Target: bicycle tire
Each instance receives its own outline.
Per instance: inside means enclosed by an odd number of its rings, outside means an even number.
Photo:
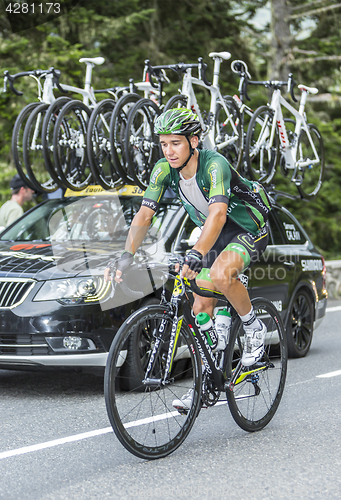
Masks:
[[[160,115],[160,109],[154,102],[147,98],[144,98],[137,102],[128,115],[128,119],[125,134],[125,150],[128,167],[130,175],[134,181],[140,188],[144,190],[148,187],[151,173],[153,166],[160,158],[159,142],[157,134],[154,131],[154,122],[156,117]]]
[[[168,100],[163,109],[163,113],[170,109],[177,108],[187,108],[188,98],[186,95],[180,94],[172,97]]]
[[[296,186],[302,199],[309,200],[315,197],[319,191],[322,185],[324,176],[325,162],[324,146],[322,137],[317,127],[313,124],[307,124],[311,137],[320,160],[320,163],[316,165],[309,165],[302,168],[298,167],[298,172],[299,178],[296,173]],[[298,160],[305,161],[314,157],[313,151],[307,135],[304,129],[302,128],[298,141],[297,155],[301,156]]]
[[[30,181],[35,188],[35,190],[47,193],[51,193],[57,190],[59,186],[55,179],[50,174],[45,165],[42,142],[42,125],[46,112],[49,107],[49,103],[42,103],[32,111],[26,123],[23,138],[23,157]]]
[[[109,137],[112,157],[112,160],[116,170],[124,182],[133,182],[133,179],[129,176],[128,167],[126,162],[125,145],[125,132],[128,115],[131,108],[133,106],[142,98],[140,95],[133,93],[128,93],[130,94],[123,95],[117,102],[111,117],[110,126],[110,133]]]
[[[92,111],[83,103],[77,100],[72,100],[63,107],[58,116],[55,126],[53,141],[53,153],[54,163],[59,177],[64,185],[68,188],[75,191],[80,191],[87,187],[91,180],[92,176],[86,150],[87,125]]]
[[[154,368],[151,375],[158,378],[163,378],[165,357],[167,355],[169,334],[172,324],[173,314],[169,305],[149,305],[132,314],[122,325],[116,335],[111,346],[105,370],[104,385],[106,406],[110,422],[117,437],[125,448],[134,455],[144,459],[155,459],[164,457],[176,450],[187,437],[200,410],[201,404],[201,360],[196,344],[188,327],[183,323],[179,332],[178,346],[174,358],[172,377],[168,384],[157,387],[146,386],[141,383],[128,386],[128,393],[124,393],[120,388],[125,381],[126,385],[130,372],[140,364],[141,369],[137,376],[144,374],[149,362],[155,339],[153,332],[157,333],[159,325],[163,325],[162,335],[164,340],[154,358]],[[180,414],[172,405],[172,400],[182,397],[189,388],[194,389],[192,404],[187,414]],[[188,356],[187,369],[176,370],[176,360]],[[132,344],[136,347],[135,356],[132,352]]]
[[[246,431],[250,432],[259,431],[267,425],[275,414],[282,396],[285,384],[287,365],[287,343],[281,318],[275,306],[265,298],[256,298],[251,301],[258,318],[259,316],[267,327],[267,333],[265,341],[265,351],[261,360],[251,367],[244,367],[232,390],[228,389],[226,393],[229,406],[232,416],[237,424]],[[242,356],[244,333],[241,320],[238,316],[233,322],[230,340],[227,350],[226,371],[228,378],[230,378]]]
[[[42,139],[43,155],[45,163],[46,168],[49,172],[51,176],[58,184],[60,188],[65,189],[65,186],[59,176],[55,167],[53,157],[53,137],[55,125],[58,116],[63,106],[72,100],[70,97],[62,96],[54,101],[49,107],[46,112],[42,128]]]
[[[35,191],[35,188],[26,174],[23,156],[23,137],[25,126],[29,117],[31,113],[36,107],[40,105],[40,102],[35,102],[29,104],[22,109],[19,114],[16,120],[13,128],[12,137],[12,141],[11,145],[13,160],[18,174],[28,187]]]
[[[223,106],[218,102],[216,110],[215,127],[215,136],[214,138],[216,150],[225,157],[235,170],[239,170],[243,155],[243,132],[241,126],[241,118],[239,109],[231,96],[224,96],[223,99],[230,115],[227,117]],[[220,148],[219,145],[228,142],[226,141],[233,141]]]
[[[268,149],[268,144],[271,132],[271,128],[274,116],[274,112],[267,106],[261,106],[255,110],[249,124],[246,137],[245,154],[250,179],[266,184],[270,183],[275,174],[279,147],[278,133],[276,128],[274,136],[274,144]]]
[[[107,190],[116,188],[123,185],[123,181],[120,175],[116,170],[112,160],[109,137],[111,116],[116,104],[113,99],[105,99],[97,104],[91,114],[88,126],[87,137],[87,153],[93,177],[100,186]]]

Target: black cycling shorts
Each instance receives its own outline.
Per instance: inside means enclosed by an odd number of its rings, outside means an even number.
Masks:
[[[224,226],[216,242],[210,251],[203,257],[203,269],[210,269],[220,253],[226,250],[238,253],[242,258],[245,265],[244,270],[259,260],[268,243],[268,224],[265,225],[256,236],[246,231],[232,221],[229,220]],[[203,275],[197,278],[206,279]]]

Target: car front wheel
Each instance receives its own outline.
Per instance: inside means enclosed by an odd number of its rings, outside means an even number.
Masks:
[[[289,314],[287,324],[287,335],[288,351],[289,357],[294,358],[303,357],[308,353],[312,340],[313,334],[314,312],[314,307],[312,298],[306,290],[300,289],[296,294],[292,303]]]

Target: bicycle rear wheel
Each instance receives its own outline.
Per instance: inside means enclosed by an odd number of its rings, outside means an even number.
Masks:
[[[160,153],[158,136],[154,133],[154,122],[156,118],[161,113],[159,108],[151,99],[144,98],[137,102],[130,112],[128,118],[125,134],[125,150],[127,162],[130,174],[136,184],[142,189],[146,189],[149,183],[151,171],[155,163],[161,157]]]
[[[308,124],[308,129],[313,143],[319,159],[319,162],[314,164],[312,162],[316,158],[310,141],[306,131],[302,129],[299,137],[298,144],[297,154],[298,170],[296,176],[297,188],[302,198],[309,200],[316,196],[322,185],[324,173],[324,166],[325,162],[324,147],[322,137],[317,127],[313,124]]]
[[[276,128],[272,144],[269,145],[274,114],[272,110],[266,106],[260,106],[254,113],[250,121],[247,132],[245,148],[245,156],[249,175],[251,179],[261,182],[265,184],[270,183],[275,174],[279,147],[277,128]]]
[[[43,154],[42,137],[42,126],[49,104],[47,103],[43,103],[34,109],[28,119],[25,128],[23,138],[23,153],[24,161],[30,180],[35,187],[35,189],[42,192],[51,193],[57,190],[59,186],[56,180],[55,176],[51,176],[49,171],[46,167]]]
[[[123,181],[120,175],[116,170],[112,160],[110,142],[109,140],[111,116],[116,104],[113,99],[106,99],[99,102],[91,114],[88,126],[87,137],[87,152],[91,170],[94,177],[98,184],[105,189],[112,189],[122,185]]]
[[[53,138],[55,126],[58,116],[60,112],[64,105],[71,101],[71,97],[61,96],[52,103],[50,105],[46,112],[42,127],[42,141],[43,155],[46,168],[50,174],[51,178],[55,180],[61,189],[64,189],[65,187],[62,181],[58,175],[57,171],[54,164],[53,153]]]
[[[54,163],[62,183],[71,190],[80,191],[88,186],[91,180],[92,174],[90,168],[86,150],[87,126],[91,112],[89,108],[79,100],[72,100],[63,107],[58,116],[55,126],[53,142],[53,151]]]
[[[134,93],[130,93],[122,96],[117,102],[111,117],[110,124],[110,132],[109,136],[112,160],[116,170],[124,182],[133,181],[128,172],[128,167],[126,159],[125,144],[125,133],[129,111],[142,97],[139,95]]]
[[[146,370],[150,363],[154,363],[149,377],[155,379],[160,379],[164,376],[173,317],[170,306],[153,305],[141,309],[128,318],[122,325],[115,337],[110,349],[106,367],[104,383],[106,404],[109,418],[115,434],[126,449],[140,458],[153,459],[165,457],[179,447],[189,434],[201,406],[201,360],[191,333],[183,322],[175,346],[170,378],[166,384],[142,384]],[[173,401],[182,397],[189,389],[193,390],[192,404],[186,414],[180,414],[173,406]],[[154,356],[152,354],[156,339],[160,334],[162,341]]]
[[[284,389],[287,365],[287,344],[282,321],[277,310],[269,300],[261,298],[252,299],[252,304],[256,314],[267,327],[267,333],[265,341],[265,351],[261,360],[251,367],[243,367],[232,389],[227,390],[226,394],[231,414],[238,425],[246,431],[251,432],[260,430],[266,426],[274,416],[280,402]],[[241,320],[237,317],[234,322],[227,351],[226,372],[229,380],[240,366],[244,342],[244,332]]]
[[[40,102],[35,102],[29,104],[22,109],[17,118],[14,125],[12,135],[12,153],[15,166],[19,175],[24,182],[29,187],[33,190],[37,189],[36,188],[29,179],[25,169],[23,154],[23,137],[26,124],[29,117],[32,112],[36,107],[40,105]]]

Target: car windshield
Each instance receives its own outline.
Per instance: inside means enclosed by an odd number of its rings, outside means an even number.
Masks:
[[[142,196],[102,196],[74,197],[48,200],[30,212],[10,228],[2,233],[0,240],[5,241],[45,241],[49,242],[82,241],[96,241],[121,242],[125,241],[132,219],[141,206]],[[178,208],[177,204],[170,204],[167,200],[161,204],[157,213],[154,217],[145,242],[148,243],[148,237],[154,239],[160,239]]]

